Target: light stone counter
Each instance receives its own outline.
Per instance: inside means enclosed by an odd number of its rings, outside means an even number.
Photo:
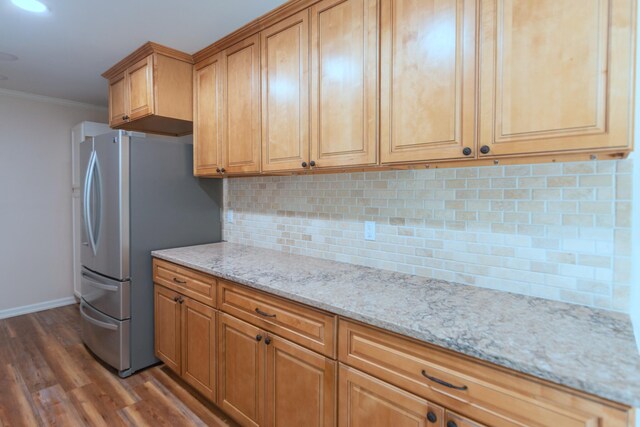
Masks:
[[[218,243],[191,247],[154,251],[153,256],[350,318],[427,342],[521,372],[636,407],[640,407],[640,355],[637,350],[629,316],[585,307],[370,268],[229,243]]]

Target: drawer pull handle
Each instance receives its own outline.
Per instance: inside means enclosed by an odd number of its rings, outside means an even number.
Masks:
[[[258,308],[255,308],[255,312],[262,316],[271,318],[275,318],[276,316],[276,314],[270,314],[263,311]]]
[[[465,385],[461,386],[457,386],[447,382],[431,376],[427,374],[425,370],[422,370],[422,375],[428,379],[441,385],[458,390],[466,390],[469,388]]]
[[[188,282],[179,279],[175,277],[174,276],[173,281],[176,283],[181,284],[185,284]]]

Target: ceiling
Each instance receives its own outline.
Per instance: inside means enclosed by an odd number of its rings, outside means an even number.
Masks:
[[[0,74],[9,78],[0,82],[0,89],[15,90],[102,106],[107,106],[107,82],[100,76],[103,72],[147,41],[153,41],[189,53],[194,53],[281,4],[286,0],[43,0],[50,10],[42,14],[31,13],[15,7],[10,0],[0,0],[0,52],[16,55],[19,59],[15,61],[0,60]]]

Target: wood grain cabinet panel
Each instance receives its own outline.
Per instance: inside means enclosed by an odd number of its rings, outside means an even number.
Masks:
[[[331,427],[336,425],[336,398],[337,362],[276,336],[269,335],[270,343],[267,347],[266,359],[267,363],[266,376],[266,415],[265,426],[272,427],[303,426],[308,427]]]
[[[127,81],[128,104],[129,114],[129,120],[135,120],[153,114],[154,109],[153,88],[153,56],[148,56],[135,64],[128,68],[125,74],[125,81]]]
[[[617,147],[627,148],[631,141],[633,45],[632,41],[635,11],[635,2],[631,0],[527,0],[518,1],[489,0],[481,2],[480,63],[479,146],[485,146],[486,156],[547,153],[585,149],[609,149]]]
[[[217,288],[217,280],[212,276],[205,274],[162,260],[153,258],[153,282],[174,290],[181,294],[189,297],[208,305],[212,307],[216,307]]]
[[[257,34],[225,50],[224,54],[225,66],[224,80],[225,106],[225,166],[227,173],[255,173],[260,172],[261,144],[260,87],[260,36]]]
[[[209,176],[217,174],[217,170],[223,167],[223,78],[223,64],[221,59],[223,54],[219,53],[208,59],[203,63],[197,64],[194,70],[194,133],[193,137],[194,159],[194,176]]]
[[[218,288],[220,308],[223,311],[283,337],[310,349],[330,357],[335,357],[335,332],[337,321],[336,316],[301,305],[297,303],[225,281],[220,280]]]
[[[120,75],[112,79],[109,83],[109,121],[111,126],[116,126],[126,122],[127,109],[126,105],[127,101],[126,99],[125,74],[121,73]]]
[[[318,168],[377,164],[377,128],[378,28],[378,0],[324,0],[311,7],[311,79],[312,83],[311,116],[311,159]]]
[[[628,425],[628,415],[624,408],[609,405],[560,389],[540,380],[526,378],[521,375],[491,366],[442,349],[370,327],[342,320],[339,326],[339,361],[347,364],[446,408],[491,426],[512,426],[619,427]]]
[[[244,426],[258,426],[263,425],[264,403],[264,391],[265,347],[263,341],[266,335],[260,329],[226,314],[220,314],[219,331],[219,374],[218,405],[236,420]]]
[[[472,158],[474,149],[475,120],[476,26],[477,0],[381,0],[381,86],[380,139],[381,163],[389,163]],[[467,156],[462,151],[468,147],[472,152]]]
[[[444,427],[444,409],[425,400],[389,384],[340,363],[339,374],[339,427]]]
[[[181,307],[178,301],[180,295],[173,291],[160,286],[154,286],[155,317],[154,340],[156,356],[175,372],[180,373],[181,367]]]
[[[109,115],[111,127],[128,130],[170,135],[184,135],[192,132],[193,108],[193,59],[190,55],[149,41],[101,75],[109,80]]]
[[[450,411],[446,411],[445,422],[445,426],[450,427],[486,427],[483,425],[475,422]]]
[[[185,380],[210,400],[215,401],[216,385],[216,350],[217,346],[216,335],[216,311],[212,308],[186,297],[182,306],[182,364],[181,375]]]
[[[266,29],[261,33],[262,67],[262,170],[267,172],[302,169],[302,162],[309,162],[309,10],[304,10]]]
[[[217,328],[216,311],[212,308],[165,287],[156,284],[154,288],[155,318],[154,332],[156,356],[188,383],[210,400],[215,401],[217,370],[216,366],[217,340]]]

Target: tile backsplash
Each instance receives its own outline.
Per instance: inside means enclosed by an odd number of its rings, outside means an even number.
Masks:
[[[223,237],[227,241],[447,280],[461,283],[625,312],[629,310],[631,262],[631,212],[632,160],[461,168],[275,177],[225,179],[225,210],[234,209],[233,223],[224,215]],[[376,241],[364,240],[364,221],[376,221]]]

